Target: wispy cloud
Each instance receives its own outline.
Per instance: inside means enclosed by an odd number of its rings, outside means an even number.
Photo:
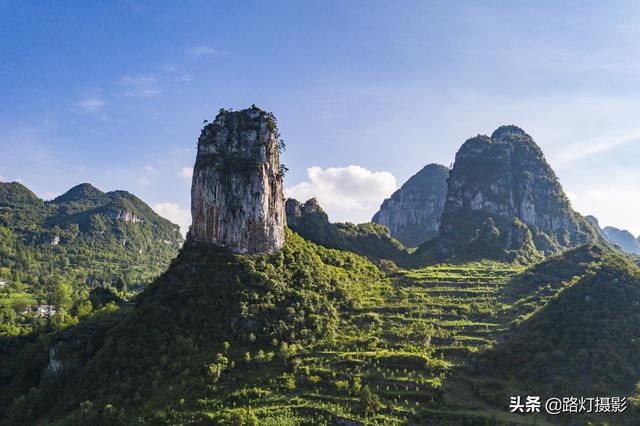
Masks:
[[[141,98],[150,98],[159,95],[161,92],[157,85],[157,77],[150,75],[128,75],[123,77],[118,81],[118,85],[123,88],[121,94],[128,97]]]
[[[633,131],[622,135],[613,136],[606,136],[584,142],[582,146],[576,149],[568,150],[558,156],[556,163],[559,165],[563,165],[589,156],[607,151],[622,145],[636,142],[640,142],[640,131]]]
[[[191,214],[189,210],[181,208],[181,206],[175,203],[167,202],[162,203],[157,203],[153,205],[153,209],[160,215],[170,221],[179,225],[183,235],[185,235],[188,230],[191,223]]]
[[[96,113],[102,110],[105,106],[105,102],[101,99],[95,96],[93,96],[81,100],[76,102],[75,105],[76,109],[83,112]]]
[[[219,55],[219,51],[209,46],[205,45],[199,45],[197,46],[193,46],[186,49],[185,52],[188,56],[195,58],[211,57]]]

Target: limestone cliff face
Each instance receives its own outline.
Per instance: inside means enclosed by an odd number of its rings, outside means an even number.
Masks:
[[[387,226],[393,236],[408,247],[415,247],[437,235],[440,227],[440,220],[446,199],[449,168],[438,164],[429,164],[413,176],[406,182],[389,198],[383,201],[379,211],[372,217],[372,222]]]
[[[478,237],[487,234],[483,231],[491,227],[496,257],[502,257],[499,252],[528,252],[527,257],[531,257],[533,253],[550,254],[597,239],[597,231],[588,221],[573,210],[555,174],[546,161],[542,152],[529,135],[516,126],[504,126],[499,128],[489,137],[480,135],[466,141],[456,155],[455,163],[449,177],[447,197],[442,216],[440,233],[437,244],[437,252],[442,257],[455,255],[471,247],[482,252]]]
[[[222,110],[213,122],[204,127],[198,142],[198,150],[192,184],[192,225],[189,237],[195,241],[215,243],[228,247],[235,252],[248,254],[278,251],[283,246],[285,221],[282,171],[279,159],[279,144],[275,118],[270,114],[253,107],[242,111],[234,112]]]

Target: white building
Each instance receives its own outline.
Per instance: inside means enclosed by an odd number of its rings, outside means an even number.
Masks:
[[[56,310],[55,306],[51,305],[37,305],[35,308],[35,313],[38,315],[48,317],[56,314]]]

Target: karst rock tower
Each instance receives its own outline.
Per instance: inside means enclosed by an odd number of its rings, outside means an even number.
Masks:
[[[189,236],[193,241],[220,244],[237,253],[249,254],[277,252],[284,244],[285,215],[283,189],[283,173],[279,158],[280,143],[274,115],[254,107],[237,112],[221,110],[213,122],[204,127],[198,141],[198,149],[192,183],[192,225]]]

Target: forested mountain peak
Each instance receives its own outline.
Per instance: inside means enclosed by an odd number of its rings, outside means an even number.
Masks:
[[[42,200],[29,189],[21,183],[17,182],[0,182],[0,207],[4,206],[11,207],[26,205],[38,205],[42,204]]]
[[[97,204],[104,203],[107,198],[105,193],[89,183],[83,183],[73,187],[63,194],[55,198],[51,203],[59,204],[76,202],[75,203]]]
[[[25,309],[38,305],[53,306],[54,311],[61,313],[60,322],[70,320],[71,296],[79,303],[89,290],[99,287],[116,286],[123,294],[127,293],[127,283],[132,285],[133,292],[137,292],[147,283],[163,271],[176,254],[183,241],[178,226],[161,217],[140,199],[125,191],[102,192],[89,184],[78,185],[53,201],[43,202],[22,184],[17,183],[5,184],[0,185],[0,280],[6,293],[4,298],[0,297],[0,308],[9,306],[18,317],[6,323],[0,320],[0,333],[18,334],[53,326],[45,320],[43,324],[24,314]],[[65,288],[67,296],[61,299],[55,295],[59,288]]]
[[[573,210],[554,172],[544,157],[541,149],[528,134],[518,127],[510,125],[498,128],[490,137],[479,135],[467,140],[459,150],[448,180],[447,198],[442,215],[440,233],[437,240],[426,244],[418,251],[427,252],[440,259],[453,258],[483,258],[520,259],[529,262],[599,238],[592,224]]]
[[[513,125],[502,125],[495,130],[491,135],[491,139],[496,140],[500,140],[505,139],[509,137],[514,137],[514,136],[526,138],[531,138],[524,130],[517,126]]]

